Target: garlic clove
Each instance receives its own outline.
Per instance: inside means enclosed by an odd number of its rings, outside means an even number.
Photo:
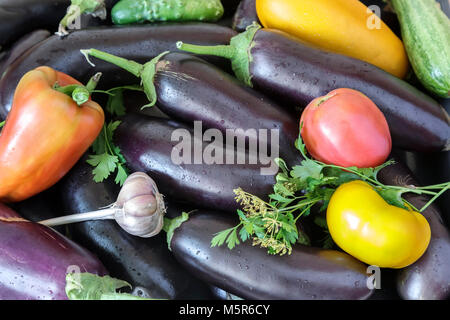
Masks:
[[[158,191],[156,184],[147,174],[141,172],[137,172],[130,175],[126,180],[123,185],[116,202],[116,206],[122,207],[127,201],[137,196],[149,194],[156,195]]]
[[[151,195],[142,195],[134,198],[126,202],[121,210],[116,214],[115,218],[117,222],[124,230],[133,235],[143,237],[150,237],[159,233],[163,226],[163,221],[164,215],[158,207],[157,199]]]
[[[146,174],[141,172],[137,172],[130,175],[125,182],[118,196],[115,206],[119,209],[115,217],[116,221],[124,230],[133,235],[143,237],[150,237],[159,233],[163,226],[165,210],[165,206],[162,196],[159,192],[155,182]]]

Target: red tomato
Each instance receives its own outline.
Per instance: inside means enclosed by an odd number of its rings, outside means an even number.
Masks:
[[[308,151],[314,158],[325,163],[337,165],[345,167],[356,166],[360,168],[375,167],[385,162],[391,151],[392,142],[388,124],[383,114],[375,104],[366,96],[358,91],[344,88],[332,91],[324,97],[317,98],[310,103],[303,112],[300,121],[303,125],[301,135]]]

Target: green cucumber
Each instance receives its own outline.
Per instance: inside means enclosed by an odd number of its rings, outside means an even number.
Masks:
[[[391,0],[392,5],[399,19],[401,27],[402,35],[406,50],[412,66],[418,78],[426,89],[440,97],[446,98],[450,98],[450,20],[439,7],[435,0]]]
[[[219,20],[222,16],[224,12],[223,6],[220,0],[121,0],[112,8],[111,15],[113,23],[118,25],[162,21],[204,21],[213,22]]]

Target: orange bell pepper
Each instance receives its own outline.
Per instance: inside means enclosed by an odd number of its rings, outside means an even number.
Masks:
[[[403,43],[390,29],[384,22],[378,19],[373,19],[373,15],[364,4],[357,0],[256,0],[256,6],[258,17],[264,27],[281,30],[294,36],[312,45],[325,50],[345,55],[368,62],[400,78],[404,78],[409,68],[409,61]],[[378,22],[372,26],[372,20]]]
[[[69,76],[48,67],[43,66],[30,71],[23,76],[16,89],[11,109],[0,135],[0,201],[7,202],[17,202],[30,197],[52,186],[70,170],[94,141],[100,132],[104,123],[104,113],[100,105],[92,101],[89,96],[80,105],[68,94],[58,91],[57,87],[64,88],[76,85],[82,87],[81,83]]]

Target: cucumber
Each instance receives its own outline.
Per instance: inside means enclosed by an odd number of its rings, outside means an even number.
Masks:
[[[111,12],[112,22],[117,25],[162,21],[173,21],[177,22],[188,21],[192,21],[213,22],[218,20],[222,17],[224,10],[220,0],[121,0],[113,7]]]
[[[401,27],[403,41],[412,66],[418,78],[427,90],[441,97],[446,98],[450,98],[450,20],[439,7],[435,0],[391,0],[394,9],[398,16]]]

